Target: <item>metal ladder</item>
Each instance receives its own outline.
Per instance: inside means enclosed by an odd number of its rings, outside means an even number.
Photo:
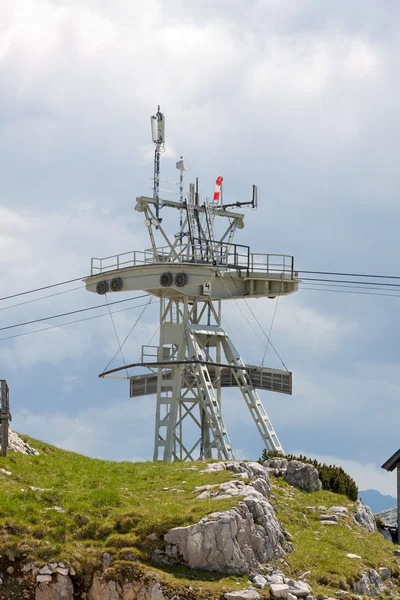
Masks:
[[[274,450],[283,454],[284,452],[272,423],[246,371],[242,369],[233,369],[233,374],[239,388],[265,444],[267,449]],[[222,344],[227,361],[231,365],[239,367],[244,367],[245,365],[238,352],[233,344],[226,334],[221,339]]]
[[[233,460],[233,454],[231,445],[226,428],[221,415],[220,408],[210,376],[207,366],[196,362],[193,366],[193,374],[196,380],[199,397],[199,401],[207,415],[214,438],[210,445],[217,449],[219,457],[226,460]],[[196,337],[196,329],[192,327],[187,330],[188,356],[189,360],[196,360],[205,361],[205,355]],[[205,447],[204,454],[209,449]]]

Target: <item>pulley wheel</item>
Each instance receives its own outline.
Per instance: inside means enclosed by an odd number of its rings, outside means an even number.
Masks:
[[[167,287],[172,285],[173,281],[173,275],[167,271],[160,276],[160,285],[163,287]]]
[[[97,293],[101,295],[103,295],[107,293],[109,288],[108,282],[104,280],[97,283],[96,288]]]
[[[113,292],[117,292],[121,290],[123,286],[123,281],[121,278],[117,277],[118,278],[114,278],[111,280],[110,287]]]
[[[175,277],[175,286],[178,287],[183,287],[187,285],[188,281],[188,275],[187,277],[186,273],[177,273]]]

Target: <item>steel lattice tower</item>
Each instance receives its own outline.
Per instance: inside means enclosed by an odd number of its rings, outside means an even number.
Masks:
[[[149,374],[130,376],[130,397],[157,394],[154,451],[154,460],[192,460],[204,458],[233,459],[232,448],[222,415],[222,387],[238,387],[266,447],[282,452],[282,446],[257,393],[258,389],[292,394],[292,376],[289,371],[246,365],[221,324],[222,302],[230,299],[273,298],[293,293],[299,289],[292,256],[252,253],[249,246],[234,244],[235,231],[244,227],[244,215],[233,209],[249,204],[256,208],[257,190],[254,185],[251,202],[222,203],[221,190],[222,177],[218,177],[213,200],[200,203],[197,184],[191,184],[186,199],[183,194],[183,179],[184,163],[182,159],[176,164],[180,174],[180,201],[159,199],[159,164],[160,139],[164,143],[164,115],[158,111],[153,131],[155,146],[155,186],[157,190],[153,198],[141,196],[136,199],[136,210],[143,214],[152,247],[143,251],[138,250],[100,259],[92,258],[91,274],[86,280],[87,290],[101,294],[142,290],[160,299],[160,329],[158,346],[142,346],[141,362],[131,366],[148,368]],[[159,214],[161,209],[175,211],[180,217],[180,231],[171,237],[163,228]],[[125,366],[100,374],[115,377]],[[223,225],[220,236],[215,235],[217,220]],[[163,245],[156,244],[161,237]]]

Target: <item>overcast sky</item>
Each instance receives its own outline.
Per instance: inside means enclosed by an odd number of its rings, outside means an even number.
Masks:
[[[162,162],[162,178],[176,180],[175,160],[183,153],[189,164],[186,182],[199,176],[201,195],[211,195],[216,176],[223,175],[225,199],[248,200],[253,182],[261,186],[261,205],[257,213],[248,211],[237,241],[257,252],[294,254],[297,269],[399,275],[399,104],[400,5],[395,0],[171,0],[18,0],[0,3],[0,253],[1,297],[55,282],[86,276],[91,259],[149,246],[142,215],[134,211],[136,196],[150,194],[152,166],[149,117],[160,103],[167,122],[167,149]],[[395,476],[381,472],[380,465],[399,448],[399,298],[313,291],[303,284],[297,294],[279,300],[271,339],[293,374],[293,397],[263,392],[262,399],[286,451],[326,457],[347,467],[362,488],[376,488],[385,493],[395,493]],[[65,448],[104,458],[137,460],[152,457],[155,396],[129,400],[128,383],[97,379],[118,347],[109,315],[100,318],[11,339],[3,339],[73,319],[65,318],[39,325],[0,331],[0,377],[9,380],[14,429]],[[0,302],[0,327],[105,302],[76,282],[67,287]],[[224,390],[223,410],[236,456],[257,459],[263,448],[247,410],[235,392]],[[249,364],[259,364],[265,349],[236,305],[226,302],[224,325]],[[157,330],[157,302],[150,304],[124,349],[126,360],[132,363]],[[266,331],[271,326],[276,300],[251,300],[251,306]],[[116,313],[116,327],[122,340],[143,308]],[[11,306],[57,292],[66,293],[15,307]],[[281,366],[270,350],[265,361],[272,367]],[[246,306],[241,306],[246,318],[253,319]]]

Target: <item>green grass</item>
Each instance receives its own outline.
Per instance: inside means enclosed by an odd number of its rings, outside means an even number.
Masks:
[[[400,563],[393,553],[394,545],[385,540],[379,532],[370,534],[363,528],[354,523],[352,516],[348,518],[340,517],[338,525],[323,525],[319,519],[320,511],[314,510],[323,505],[328,509],[333,506],[347,506],[350,515],[354,514],[356,505],[344,496],[325,491],[309,493],[294,489],[281,479],[271,477],[274,486],[271,501],[275,507],[278,519],[293,536],[294,551],[285,559],[290,566],[285,571],[295,578],[307,571],[311,573],[304,578],[311,586],[314,594],[334,596],[339,589],[351,591],[350,584],[360,576],[365,568],[373,568],[377,570],[383,566],[390,568],[395,578],[395,583],[399,584]],[[361,559],[353,559],[346,557],[348,553],[360,555]]]
[[[185,471],[186,463],[169,464],[146,462],[141,463],[113,462],[87,458],[78,454],[61,450],[38,441],[24,438],[41,452],[39,456],[28,456],[12,453],[0,461],[2,467],[12,472],[11,477],[0,472],[0,542],[2,547],[24,552],[33,558],[44,560],[61,558],[82,562],[98,556],[106,550],[115,554],[127,548],[146,561],[154,543],[145,538],[153,532],[160,536],[172,527],[195,523],[206,514],[216,510],[224,510],[236,504],[236,500],[198,500],[191,491],[203,483],[219,483],[232,478],[232,472],[202,473],[205,463],[198,463],[198,471]],[[30,487],[42,488],[33,491]],[[62,509],[59,513],[55,507]]]
[[[106,575],[113,578],[129,573],[133,576],[155,576],[176,595],[194,598],[220,598],[225,591],[248,586],[247,578],[197,571],[182,567],[158,568],[151,563],[151,550],[162,543],[162,535],[172,527],[194,524],[207,514],[228,509],[237,504],[238,498],[219,500],[196,499],[192,491],[197,485],[216,484],[232,479],[234,473],[227,471],[202,474],[204,463],[119,463],[92,459],[23,437],[41,453],[38,457],[11,453],[0,461],[0,466],[13,473],[10,477],[0,471],[0,542],[3,554],[10,550],[40,564],[53,560],[63,560],[76,569],[84,580],[89,581],[92,568],[98,565],[105,550],[113,555],[114,561]],[[284,558],[288,566],[276,563],[286,574],[296,578],[307,570],[311,572],[304,578],[311,586],[315,597],[334,594],[339,589],[350,589],[350,584],[367,568],[389,567],[395,575],[395,583],[399,584],[400,562],[393,554],[393,546],[378,533],[369,534],[351,519],[341,519],[338,526],[323,526],[315,507],[339,505],[348,507],[350,514],[356,506],[344,496],[325,491],[308,493],[292,488],[281,479],[272,477],[273,489],[271,500],[276,509],[278,518],[294,537],[294,551]],[[362,559],[348,559],[346,553],[358,554]],[[158,540],[150,541],[146,536],[157,533]],[[190,466],[198,466],[196,471],[184,470]],[[30,486],[42,489],[33,491]]]

